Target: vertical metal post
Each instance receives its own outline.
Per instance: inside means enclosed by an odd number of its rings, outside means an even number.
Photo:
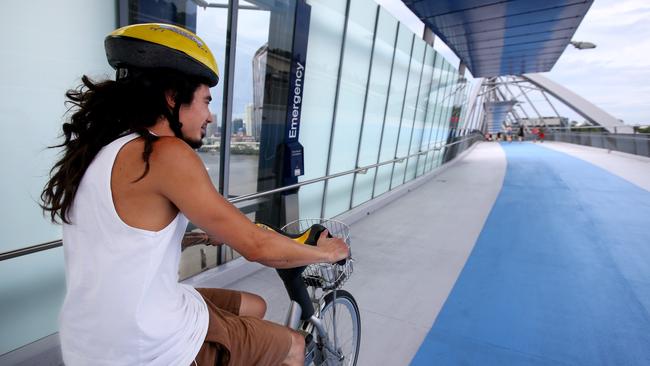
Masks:
[[[402,102],[397,138],[394,152],[393,159],[397,158],[397,151],[399,146],[402,124],[404,110],[404,106],[406,101],[406,97],[408,93],[409,82],[410,76],[410,69],[412,62],[413,50],[414,46],[415,34],[413,34],[412,39],[411,47],[409,57],[409,65],[407,71],[406,81],[406,85]],[[390,191],[392,188],[392,183],[395,166],[398,162],[391,163],[391,172],[388,189]]]
[[[480,108],[477,114],[476,119],[476,128],[486,134],[487,130],[485,116],[485,103],[486,97],[484,93],[487,88],[486,84],[482,81],[481,90],[479,93],[480,97]]]
[[[373,65],[375,45],[377,36],[377,30],[380,10],[380,6],[378,4],[376,11],[373,35],[367,78],[366,88],[364,98],[364,102],[362,112],[362,117],[357,148],[355,164],[355,168],[359,168],[359,160],[361,149],[361,144],[363,136],[365,122],[367,102],[370,85],[370,79]],[[354,173],[353,176],[352,188],[350,197],[349,208],[350,210],[353,206],[353,199],[355,191],[356,178],[358,173]]]
[[[477,95],[474,104],[475,102],[475,107],[474,112],[471,117],[470,122],[471,128],[477,130],[481,130],[481,132],[483,132],[479,125],[480,116],[482,111],[482,105],[483,107],[482,101],[483,97],[482,97],[481,93],[483,89],[483,84],[481,81],[481,85],[479,87],[479,91]]]
[[[422,39],[433,48],[435,41],[435,35],[431,29],[425,26]]]
[[[439,127],[436,132],[436,136],[435,141],[437,141],[440,134],[440,128],[443,124],[444,118],[444,108],[443,104],[446,103],[446,99],[448,98],[450,91],[451,93],[451,88],[447,85],[449,81],[451,73],[448,71],[448,67],[443,67],[446,78],[443,84],[444,89],[440,102],[441,112],[438,119],[439,123]],[[435,150],[432,155],[432,159],[431,163],[432,165],[437,153]],[[440,148],[443,149],[447,148]],[[433,170],[433,164],[432,167]]]
[[[476,110],[476,99],[472,105],[472,107],[468,113],[465,113],[464,118],[464,119],[468,122],[464,123],[464,130],[465,134],[468,130],[472,130],[473,128],[474,117]]]
[[[452,130],[450,117],[452,116],[454,107],[457,89],[454,89],[457,83],[454,80],[454,76],[451,70],[452,65],[449,65],[449,74],[451,79],[450,84],[449,90],[449,94],[447,98],[451,105],[451,109],[450,113],[447,118],[448,120],[444,122],[449,127],[446,138],[445,143],[452,143],[456,136],[456,132],[454,128],[452,132]],[[445,148],[442,160],[443,165],[446,162],[452,149],[456,149],[459,145],[455,145]],[[451,131],[454,135],[449,135]]]
[[[386,119],[386,115],[388,107],[388,102],[390,99],[390,91],[392,83],[392,78],[397,45],[398,41],[399,33],[399,21],[396,27],[395,34],[395,38],[393,48],[393,52],[390,71],[386,97],[383,116],[382,126],[380,134],[380,140],[377,153],[377,158],[376,163],[378,163],[381,155],[381,150],[383,143],[383,137]],[[376,180],[378,173],[379,167],[376,167],[373,179],[373,184],[372,189],[371,198],[375,198],[375,190]]]
[[[429,115],[429,105],[430,95],[434,78],[435,70],[435,62],[437,55],[432,46],[431,49],[434,53],[432,61],[434,63],[431,65],[432,69],[431,79],[429,81],[429,89],[427,95],[427,99],[425,109],[426,107],[423,126],[423,132],[420,139],[418,150],[420,153],[422,150],[422,144],[424,140],[424,132],[426,125],[427,119]],[[418,154],[416,165],[416,176],[417,178],[417,173],[420,162],[422,156]],[[429,134],[429,143],[430,141],[430,137],[431,129],[430,127]],[[425,173],[426,167],[423,170],[423,174]],[[433,119],[432,122],[433,125]]]
[[[417,94],[415,106],[415,112],[413,118],[410,138],[409,139],[409,144],[407,152],[407,156],[411,154],[411,148],[415,123],[417,117],[418,111],[418,106],[420,97],[420,93],[423,75],[424,67],[425,60],[426,60],[427,49],[425,46],[424,50],[422,62],[422,66],[420,70],[420,75]],[[408,168],[409,161],[413,158],[407,158],[406,161],[403,178],[401,183],[404,184]],[[417,169],[416,172],[417,175]]]
[[[228,16],[226,46],[225,63],[224,88],[224,95],[222,111],[222,116],[220,158],[219,190],[225,198],[229,198],[229,175],[230,153],[230,147],[232,127],[232,107],[234,84],[235,61],[236,49],[238,6],[238,0],[230,0],[228,3]]]
[[[478,103],[477,102],[479,98],[478,93],[476,97],[472,102],[472,107],[469,112],[464,115],[468,118],[467,119],[468,123],[465,124],[465,128],[471,130],[475,129],[474,128],[474,121]],[[471,94],[471,89],[470,89],[468,94]],[[479,88],[482,88],[482,86],[479,86]],[[479,91],[480,94],[480,89]]]
[[[452,65],[448,64],[447,70],[448,76],[447,80],[448,84],[447,89],[447,93],[445,99],[445,103],[451,103],[451,107],[453,111],[453,102],[452,98],[454,95],[454,76],[452,72]],[[449,140],[451,129],[449,117],[451,116],[451,113],[447,114],[447,111],[445,111],[445,115],[441,116],[443,124],[443,126],[446,126],[445,136],[443,136],[445,144],[451,143],[450,138]],[[445,147],[442,156],[441,164],[445,163],[450,147]]]
[[[307,82],[304,78],[309,69],[306,63],[306,42],[308,35],[311,10],[304,0],[269,2],[270,17],[266,62],[264,73],[262,124],[259,138],[261,142],[258,162],[257,191],[271,190],[287,184],[297,182],[296,171],[289,168],[291,164],[300,163],[298,136],[299,138],[302,98],[295,108],[293,102],[296,95],[302,97],[304,83],[297,89],[297,80]],[[297,196],[299,192],[295,191],[272,194],[261,203],[255,214],[257,219],[279,227],[299,216],[299,210]],[[292,151],[296,151],[295,160],[291,161]],[[298,112],[296,116],[292,116],[294,110]],[[298,167],[303,171],[305,167]]]
[[[547,96],[545,92],[542,90],[540,90],[540,92],[546,100],[547,102],[553,110],[558,118],[561,118],[560,114],[558,112],[555,108],[553,104],[552,104],[550,100]]]
[[[526,112],[521,106],[522,105],[518,104],[513,106],[510,112],[515,120],[516,121],[521,124],[521,119],[515,109],[517,105],[526,117],[526,119],[530,124],[530,120],[531,121],[529,116]],[[510,91],[506,84],[504,84],[505,88],[510,95],[514,98],[514,94]],[[505,100],[505,95],[504,98]]]
[[[543,119],[541,115],[537,109],[531,101],[527,94],[522,87],[518,84],[516,84],[518,88],[519,88],[526,100],[537,115],[539,119],[543,124]]]
[[[444,87],[447,80],[446,77],[443,81],[444,74],[443,76],[444,70],[440,76],[436,98],[436,103],[434,109],[434,116],[433,116],[431,129],[435,126],[438,121],[437,114],[439,106],[440,107],[439,103],[441,103],[444,99],[446,89],[444,90],[439,90]],[[431,142],[434,141],[436,143],[439,131],[438,127],[433,141],[431,138],[432,133],[430,133],[430,137],[428,146],[427,150],[431,149]],[[425,173],[427,170],[427,166],[429,163],[429,153],[425,158]],[[435,157],[436,153],[434,150],[431,154],[432,156],[431,161]],[[434,76],[435,74],[435,62],[434,64]],[[444,69],[444,65],[441,65],[442,69]]]
[[[516,99],[516,98],[508,86],[508,83],[503,83],[504,87],[509,94],[510,94],[512,98]],[[526,111],[520,106],[522,105],[518,105],[520,109],[526,118],[527,119],[530,121],[530,118]],[[513,106],[513,110],[514,112],[514,108]],[[515,116],[516,117],[517,117],[516,113]]]
[[[480,90],[482,89],[482,85],[479,85],[479,93],[476,94],[476,97],[473,102],[472,107],[470,110],[468,114],[466,114],[467,119],[468,123],[466,125],[466,129],[471,131],[475,129],[476,121],[476,116],[479,112],[478,111],[478,105]],[[471,94],[471,88],[470,90],[470,96]]]
[[[427,146],[427,150],[431,149],[431,145],[433,130],[433,126],[435,125],[436,119],[437,104],[439,97],[439,93],[440,95],[439,89],[442,78],[439,78],[436,87],[436,94],[433,107],[431,111],[432,114],[431,119],[431,123],[429,127],[428,139]],[[435,70],[436,61],[439,56],[440,55],[436,52],[434,59],[433,68],[432,78],[431,83],[433,89],[433,85],[435,78],[436,68]],[[427,166],[429,153],[428,151],[424,158],[424,162],[423,175],[427,173]],[[429,113],[429,109],[427,107],[427,114]],[[433,155],[433,151],[431,154]]]
[[[129,25],[129,0],[118,0],[116,3],[116,23],[117,27],[121,27]]]
[[[350,2],[351,0],[347,0],[346,5],[341,47],[337,77],[337,82],[334,100],[331,128],[326,168],[326,175],[330,175],[330,169],[332,150],[335,131],[336,117],[338,105],[338,97],[340,88],[342,69],[344,61],[346,40],[349,17]],[[321,202],[321,217],[325,217],[325,207],[328,183],[329,179],[324,182],[323,194]]]

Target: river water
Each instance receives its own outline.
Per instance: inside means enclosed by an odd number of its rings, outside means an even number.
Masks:
[[[230,154],[230,161],[229,190],[229,195],[241,195],[253,193],[257,192],[258,159],[258,155],[236,155]],[[206,167],[214,185],[218,187],[219,177],[220,154],[217,152],[198,152]]]

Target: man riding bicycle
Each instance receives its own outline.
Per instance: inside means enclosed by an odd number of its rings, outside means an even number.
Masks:
[[[301,245],[277,233],[257,227],[216,191],[201,160],[193,149],[200,147],[208,124],[212,122],[208,106],[211,100],[210,90],[219,80],[218,67],[211,52],[199,37],[183,28],[164,24],[141,24],[119,28],[104,40],[108,61],[117,71],[115,80],[95,82],[84,76],[82,87],[65,93],[74,110],[69,121],[63,124],[63,155],[52,169],[51,176],[42,194],[42,205],[54,221],[62,220],[67,292],[60,318],[60,339],[65,365],[278,365],[303,365],[304,337],[288,328],[262,320],[266,306],[263,299],[254,294],[218,289],[197,289],[178,283],[181,242],[189,220],[209,234],[212,243],[227,243],[249,260],[277,268],[290,268],[318,262],[335,262],[348,256],[348,248],[342,240],[321,235],[316,246]]]

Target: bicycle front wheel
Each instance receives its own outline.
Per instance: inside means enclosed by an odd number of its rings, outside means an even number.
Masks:
[[[360,346],[361,330],[360,314],[358,306],[355,300],[351,294],[344,290],[338,290],[335,297],[333,292],[328,294],[325,298],[325,303],[320,313],[320,318],[328,334],[330,343],[338,352],[342,359],[340,365],[352,366],[356,365]],[[334,355],[324,349],[323,351],[331,359],[336,359],[338,355]],[[337,361],[331,364],[339,364]]]

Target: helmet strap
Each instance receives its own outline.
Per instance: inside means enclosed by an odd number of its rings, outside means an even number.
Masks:
[[[176,137],[183,139],[182,130],[181,132],[182,124],[180,121],[180,115],[179,117],[181,104],[182,103],[176,102],[172,112],[172,118],[169,122],[170,127],[174,133]]]
[[[124,79],[128,77],[129,75],[129,69],[121,67],[118,67],[116,70],[116,80]]]

